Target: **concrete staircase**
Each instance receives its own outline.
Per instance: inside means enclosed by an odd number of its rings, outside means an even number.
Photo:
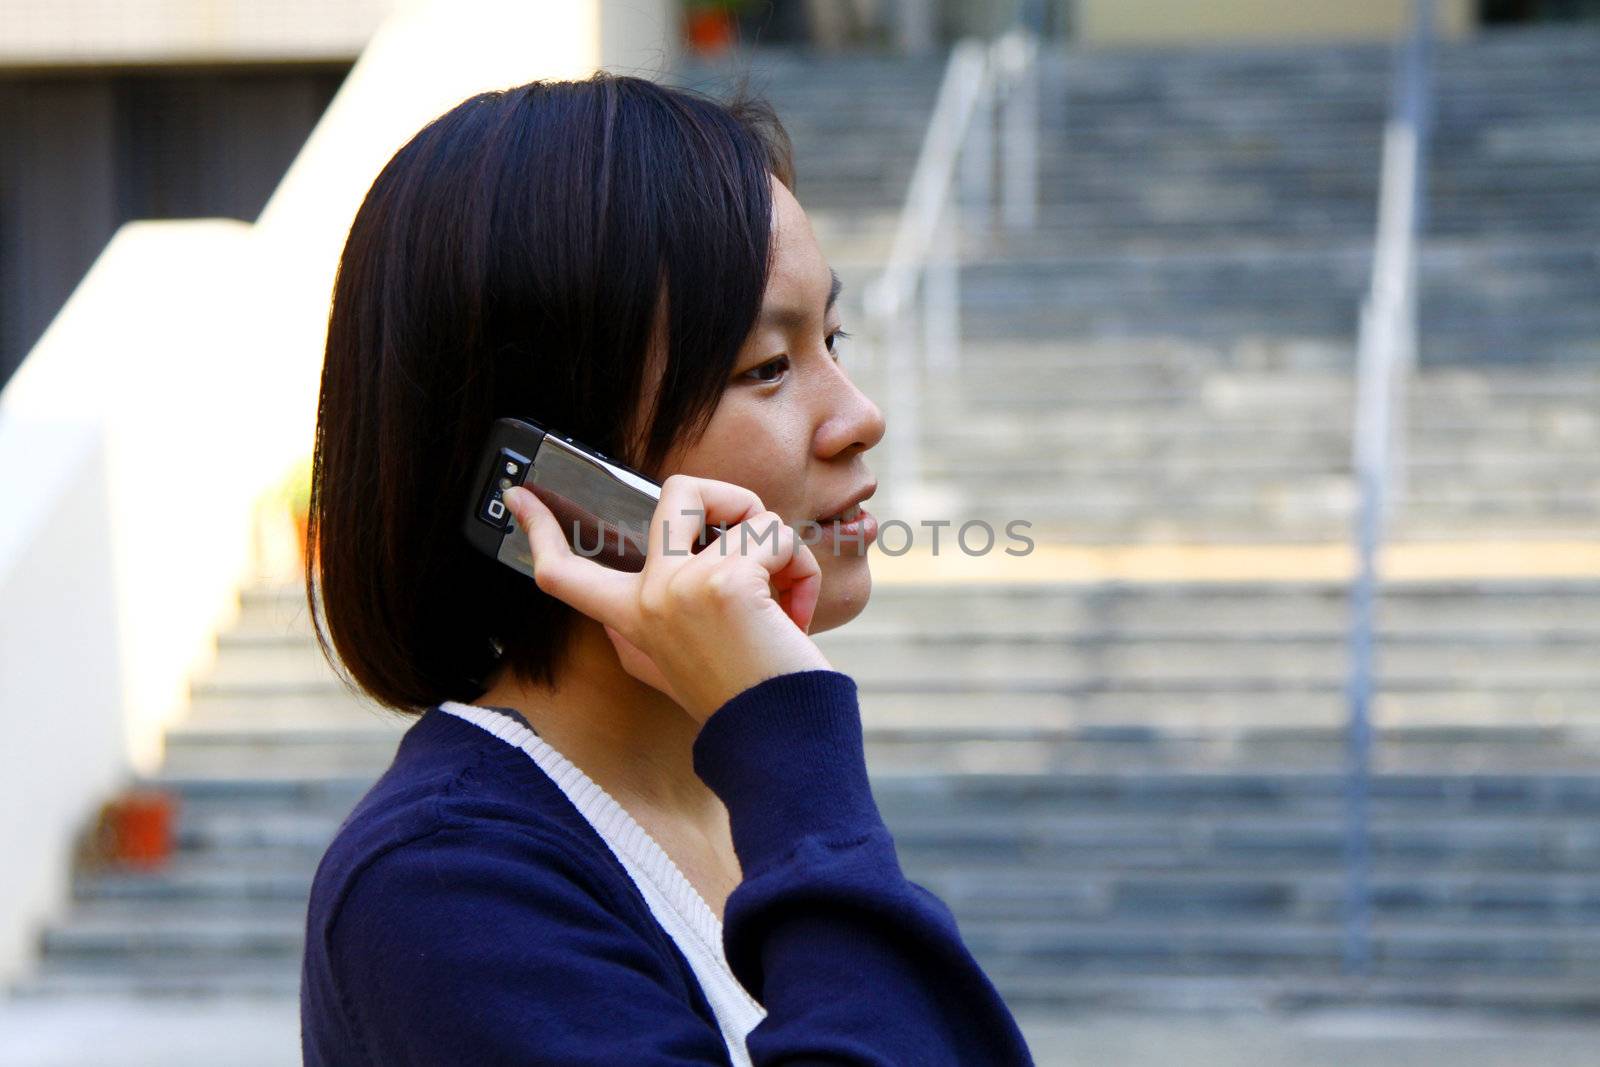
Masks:
[[[1287,1008],[1362,1002],[1572,1013],[1600,1008],[1600,580],[1426,581],[1389,586],[1382,605],[1383,657],[1374,792],[1376,978],[1357,985],[1339,975],[1344,587],[1305,581],[881,585],[861,620],[821,639],[834,663],[860,681],[875,790],[910,874],[950,902],[971,945],[1016,1007]],[[1349,383],[1356,306],[1365,280],[1389,57],[1386,48],[1071,54],[1046,61],[1045,209],[1035,231],[967,248],[963,313],[968,345],[962,370],[927,382],[926,470],[959,504],[952,518],[1031,519],[1041,540],[1084,544],[1330,542],[1347,532]],[[1600,36],[1565,31],[1490,35],[1444,49],[1430,239],[1424,251],[1426,368],[1412,394],[1409,496],[1396,522],[1406,540],[1595,539],[1600,522],[1600,326],[1594,318],[1600,121]],[[297,592],[250,589],[184,724],[172,732],[160,783],[182,797],[181,854],[161,873],[80,871],[70,905],[46,932],[30,991],[293,992],[306,887],[320,850],[390,754],[405,721],[359,703],[331,679],[311,646]],[[763,56],[754,85],[774,99],[798,146],[801,197],[854,290],[881,254],[939,78],[939,63]],[[699,68],[679,80],[715,87],[726,73]]]
[[[943,74],[944,61],[864,54],[833,56],[775,49],[751,55],[732,65],[690,61],[667,79],[676,84],[726,97],[743,86],[772,103],[793,143],[796,168],[796,195],[812,214],[813,206],[822,211],[821,227],[831,234],[849,235],[867,222],[872,229],[890,226],[904,195]]]
[[[1337,977],[1342,846],[1338,779],[1342,590],[1331,584],[883,587],[857,624],[821,638],[833,662],[860,681],[875,787],[908,871],[951,903],[972,946],[1010,997],[1039,1008],[1108,1003],[1305,1003],[1386,995],[1391,986],[1349,989]],[[1600,936],[1600,667],[1600,583],[1430,584],[1394,588],[1383,605],[1388,652],[1380,721],[1375,840],[1380,975],[1411,999],[1587,1011],[1600,961],[1589,943]],[[179,856],[162,872],[80,871],[69,910],[46,931],[30,992],[290,993],[295,985],[304,898],[317,857],[355,800],[388,759],[405,720],[369,709],[343,691],[316,658],[296,592],[267,587],[247,592],[239,625],[221,638],[214,671],[195,687],[193,715],[171,734],[161,784],[182,798]]]
[[[1356,316],[1370,268],[1379,154],[1393,59],[1389,47],[1349,45],[1237,50],[1065,52],[1043,57],[1041,216],[1030,231],[969,240],[962,280],[963,367],[925,379],[925,469],[958,521],[1028,519],[1041,540],[1083,543],[1335,541],[1347,535],[1353,501],[1349,436]],[[1440,48],[1427,237],[1422,250],[1423,370],[1410,397],[1409,496],[1396,514],[1396,535],[1412,540],[1591,537],[1600,518],[1600,206],[1600,32],[1562,28],[1493,33]],[[752,83],[770,94],[795,138],[800,191],[826,251],[847,280],[847,307],[884,256],[940,67],[860,57],[813,66],[793,53],[757,58]],[[883,370],[866,360],[855,368],[868,392],[884,396]],[[729,72],[699,67],[684,79],[701,86],[728,85]]]
[[[968,343],[960,371],[928,382],[927,467],[965,518],[1029,517],[1048,541],[1330,541],[1346,536],[1353,502],[1349,437],[1356,314],[1368,278],[1381,131],[1392,59],[1385,47],[1073,54],[1045,62],[1043,204],[1038,227],[969,249],[961,316]],[[1600,527],[1600,221],[1592,191],[1600,182],[1600,33],[1499,33],[1441,49],[1428,233],[1422,251],[1422,371],[1410,396],[1409,491],[1395,518],[1401,539],[1591,537]]]
[[[1004,243],[1002,255],[974,268],[965,306],[967,328],[978,337],[1172,336],[1227,345],[1247,336],[1349,341],[1368,272],[1382,134],[1392,62],[1389,49],[1368,46],[1217,52],[1070,54],[1045,63],[1043,204],[1039,226]],[[1544,31],[1498,34],[1440,48],[1422,284],[1423,361],[1432,364],[1592,362],[1600,359],[1600,313],[1589,300],[1600,281],[1600,209],[1591,193],[1600,177],[1600,32]]]
[[[1355,497],[1350,458],[1353,387],[1350,372],[1326,366],[1349,355],[1339,344],[1242,339],[1225,347],[1162,338],[1147,341],[970,344],[961,370],[929,384],[924,470],[955,502],[955,519],[983,519],[998,529],[1015,517],[1031,521],[1040,540],[1085,543],[1184,542],[1333,542],[1348,536]],[[1403,540],[1591,538],[1600,528],[1600,367],[1600,363],[1543,368],[1442,366],[1424,369],[1410,388],[1406,456],[1407,490],[1394,517],[1394,533]]]

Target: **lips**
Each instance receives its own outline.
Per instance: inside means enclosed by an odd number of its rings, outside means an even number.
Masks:
[[[835,522],[848,523],[859,519],[862,513],[861,503],[872,496],[878,484],[874,481],[860,488],[842,501],[835,509],[815,519],[821,525]]]

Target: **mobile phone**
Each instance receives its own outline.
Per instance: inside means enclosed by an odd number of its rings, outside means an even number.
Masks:
[[[531,578],[534,571],[526,531],[519,527],[503,500],[503,492],[518,485],[533,492],[556,516],[574,552],[616,569],[637,572],[644,566],[650,521],[660,499],[660,485],[598,451],[524,418],[500,418],[493,423],[478,463],[463,529],[468,539],[477,549]]]

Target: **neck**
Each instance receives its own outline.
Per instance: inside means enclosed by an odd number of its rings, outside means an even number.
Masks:
[[[623,668],[600,624],[579,616],[570,649],[557,670],[555,685],[547,687],[522,682],[502,666],[491,678],[489,688],[474,703],[479,705],[509,707],[519,712],[546,741],[631,812],[643,807],[658,813],[699,822],[717,817],[717,798],[693,771],[692,746],[700,728],[690,715],[661,692],[632,677]]]

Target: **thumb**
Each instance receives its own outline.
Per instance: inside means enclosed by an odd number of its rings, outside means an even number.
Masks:
[[[522,486],[514,486],[503,491],[500,497],[519,525],[530,532],[534,530],[541,516],[550,514],[547,506],[534,493]]]

